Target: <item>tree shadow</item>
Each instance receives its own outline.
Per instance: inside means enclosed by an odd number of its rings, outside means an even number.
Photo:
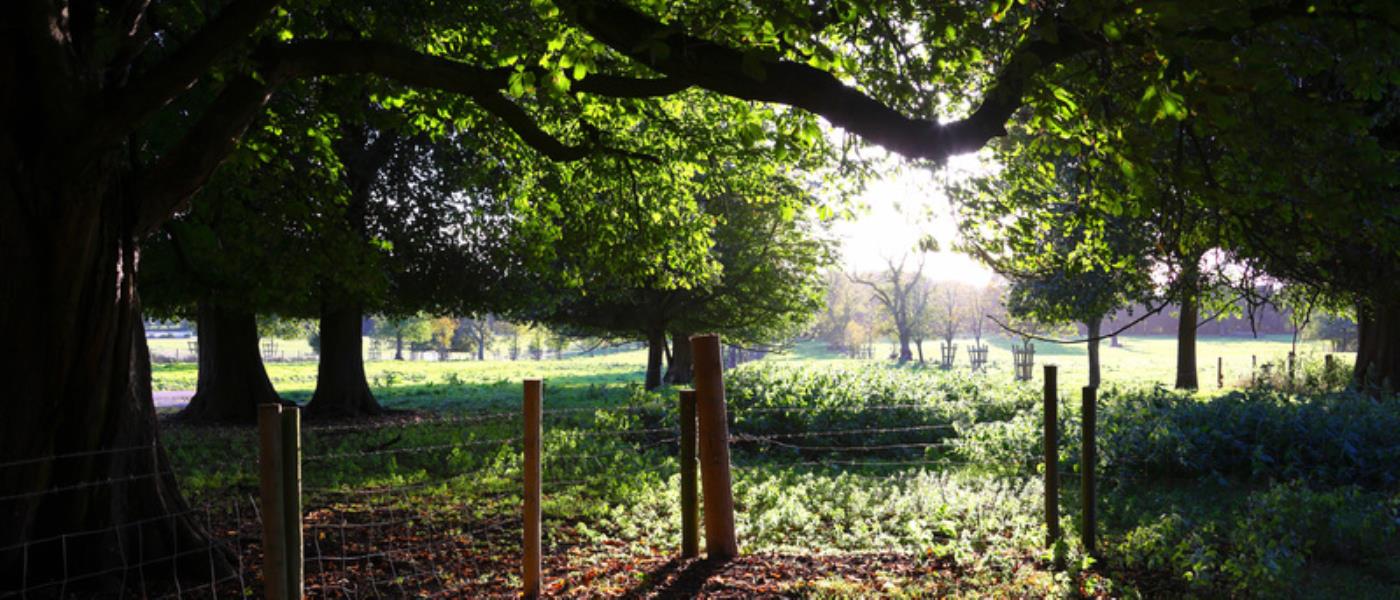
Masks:
[[[639,584],[626,592],[622,597],[627,599],[648,598],[693,598],[702,590],[709,579],[726,568],[732,561],[725,559],[687,559],[674,558],[648,572]]]

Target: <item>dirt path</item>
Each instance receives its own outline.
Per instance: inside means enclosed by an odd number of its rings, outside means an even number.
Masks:
[[[155,408],[182,408],[187,405],[189,401],[195,393],[193,390],[180,390],[176,391],[153,391]]]

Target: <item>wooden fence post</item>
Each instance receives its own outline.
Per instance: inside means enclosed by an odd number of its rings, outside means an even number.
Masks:
[[[266,597],[270,600],[286,600],[289,589],[287,575],[288,562],[285,529],[286,525],[283,435],[281,416],[282,406],[276,403],[259,405],[258,415],[260,448],[259,455],[259,475],[264,563],[262,574]]]
[[[1045,514],[1047,529],[1047,545],[1054,555],[1054,568],[1058,570],[1063,569],[1063,555],[1060,549],[1061,535],[1059,517],[1058,492],[1058,444],[1057,365],[1044,365],[1044,462]]]
[[[300,599],[304,593],[304,548],[302,522],[300,418],[300,407],[290,406],[281,410],[282,461],[284,526],[287,588],[287,600]]]
[[[1096,447],[1096,387],[1086,385],[1083,389],[1082,410],[1082,457],[1081,461],[1082,543],[1089,556],[1098,557],[1095,544],[1096,536],[1096,499],[1095,495]]]
[[[523,577],[523,595],[528,598],[539,598],[541,591],[541,489],[542,379],[526,379],[524,383],[523,416],[524,426],[523,438],[524,454],[523,474],[524,480],[523,519],[523,544],[524,554]]]
[[[1217,356],[1217,378],[1218,388],[1223,390],[1223,384],[1224,380],[1223,373],[1223,357]]]
[[[680,480],[682,532],[681,558],[693,558],[699,555],[699,516],[697,468],[697,433],[696,392],[692,390],[681,390],[679,394],[680,404]]]
[[[694,378],[697,406],[699,456],[704,499],[704,515],[706,550],[709,558],[728,559],[739,555],[735,530],[727,418],[719,336],[715,334],[691,336]]]

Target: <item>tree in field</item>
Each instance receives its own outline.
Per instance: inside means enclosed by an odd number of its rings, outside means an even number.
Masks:
[[[532,327],[529,332],[528,353],[532,360],[540,360],[543,358],[545,349],[545,332],[538,327]]]
[[[919,252],[917,263],[912,266],[908,264],[909,255],[905,254],[898,259],[886,258],[887,269],[877,275],[863,275],[852,273],[847,276],[852,282],[867,287],[876,301],[881,306],[897,340],[898,350],[897,359],[900,364],[913,359],[910,343],[919,332],[919,325],[925,313],[927,295],[919,293],[922,288],[925,255]]]
[[[854,358],[867,357],[871,350],[875,335],[873,330],[878,320],[871,309],[871,299],[865,287],[854,283],[841,270],[831,269],[824,276],[826,289],[823,306],[815,318],[809,333],[824,344],[827,349],[840,352]]]
[[[1001,302],[1002,290],[994,283],[989,283],[984,286],[969,288],[967,299],[967,331],[973,336],[974,346],[979,348],[983,346],[983,339],[993,319],[1003,318],[1004,308]]]
[[[485,360],[486,350],[494,344],[498,323],[493,314],[487,313],[458,319],[455,338],[462,341],[454,341],[454,346],[474,353],[478,360]]]
[[[977,149],[1000,135],[1014,112],[1062,105],[1056,81],[1086,73],[1114,81],[1109,89],[1176,115],[1200,108],[1202,133],[1235,137],[1204,202],[1230,206],[1234,225],[1269,223],[1267,240],[1239,227],[1228,232],[1242,252],[1258,258],[1303,239],[1310,253],[1290,246],[1268,270],[1302,280],[1312,277],[1358,299],[1361,374],[1400,375],[1400,306],[1393,273],[1368,274],[1359,267],[1395,264],[1396,233],[1390,205],[1394,130],[1382,78],[1399,47],[1383,1],[1309,5],[1164,3],[1135,10],[1091,4],[855,2],[818,10],[804,3],[759,3],[737,12],[722,2],[639,8],[608,0],[478,3],[368,2],[360,12],[317,3],[280,10],[273,0],[208,3],[20,1],[13,9],[0,70],[0,157],[0,249],[5,271],[0,326],[31,352],[0,373],[10,386],[0,456],[33,461],[4,473],[0,488],[29,499],[5,504],[0,549],[70,533],[142,522],[143,557],[161,557],[202,544],[203,530],[181,514],[183,502],[172,477],[150,477],[114,492],[72,487],[80,482],[166,472],[156,433],[136,288],[140,241],[180,212],[240,141],[272,96],[302,81],[369,79],[396,87],[385,99],[417,113],[424,128],[489,131],[496,158],[581,162],[645,160],[685,144],[641,124],[668,102],[721,95],[757,102],[732,104],[749,118],[724,121],[758,139],[796,139],[790,125],[821,135],[811,114],[907,157],[936,160]],[[138,535],[83,545],[64,565],[91,572],[114,566]],[[1070,114],[1093,138],[1114,136],[1111,124]],[[150,454],[117,456],[94,451],[141,446],[158,448]],[[1364,210],[1342,214],[1337,197],[1362,199]],[[782,128],[769,104],[797,107]],[[1162,67],[1171,57],[1191,58],[1192,71]],[[1299,80],[1328,88],[1326,93],[1296,93]],[[59,465],[45,456],[77,454],[89,457]],[[191,574],[206,557],[191,558],[179,571]],[[0,563],[17,564],[24,558],[6,551]],[[1275,123],[1230,118],[1259,114]],[[31,582],[60,576],[38,570]],[[913,39],[926,51],[905,52]],[[1313,209],[1314,219],[1292,219]]]
[[[1080,199],[1094,192],[1087,186],[1096,184],[1089,174],[1097,160],[1090,150],[1080,154],[1066,155],[1025,151],[1006,160],[1001,173],[973,182],[969,189],[958,189],[959,210],[965,219],[962,247],[1010,281],[1006,311],[1013,316],[1051,324],[1071,322],[1082,323],[1088,334],[1089,385],[1097,387],[1100,382],[1099,346],[1102,323],[1110,314],[1152,297],[1155,291],[1151,275],[1150,231],[1141,223],[1090,210]]]
[[[941,337],[943,350],[952,354],[955,349],[955,341],[958,334],[962,332],[969,318],[967,295],[967,289],[959,283],[948,281],[936,286],[930,320],[936,333]],[[944,368],[951,368],[953,364],[951,360],[944,364]]]
[[[316,290],[325,282],[337,280],[341,288],[368,295],[385,285],[375,250],[341,227],[347,210],[336,190],[336,180],[319,166],[336,158],[312,136],[300,136],[286,143],[277,143],[275,130],[307,126],[306,122],[281,116],[299,109],[285,101],[197,196],[192,208],[151,236],[143,254],[147,275],[141,287],[148,312],[190,314],[200,324],[199,376],[195,395],[179,415],[183,420],[254,422],[258,404],[280,402],[263,368],[256,314],[270,312],[306,316],[316,315]]]
[[[382,316],[376,320],[373,334],[376,338],[390,342],[394,348],[394,360],[401,361],[405,360],[403,352],[406,343],[409,347],[416,342],[420,343],[428,341],[432,335],[430,319],[419,315],[411,316]]]
[[[1357,339],[1356,332],[1356,323],[1346,310],[1325,311],[1314,319],[1311,325],[1305,333],[1308,338],[1329,341],[1333,352],[1343,352],[1354,351]]]
[[[690,382],[692,372],[688,338],[694,333],[715,332],[736,345],[759,346],[781,341],[798,332],[818,306],[821,283],[820,270],[832,262],[830,243],[824,236],[825,225],[811,215],[815,200],[793,182],[775,178],[766,185],[753,186],[748,196],[724,195],[704,199],[697,214],[681,216],[688,221],[712,224],[707,236],[712,241],[710,275],[687,286],[668,285],[664,278],[637,281],[630,278],[611,280],[599,275],[584,293],[563,288],[534,312],[535,317],[579,335],[610,337],[639,337],[648,343],[648,359],[644,379],[645,389],[654,389],[663,383],[682,384]],[[770,204],[786,204],[790,210],[772,210]],[[669,346],[670,354],[666,371],[661,370]]]

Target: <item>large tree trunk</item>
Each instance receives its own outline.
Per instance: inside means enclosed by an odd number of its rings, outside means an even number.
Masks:
[[[198,307],[198,376],[196,393],[186,408],[179,413],[179,419],[206,422],[236,422],[251,423],[256,421],[258,404],[281,402],[267,375],[259,350],[256,317],[251,312],[226,308],[209,301],[202,301]]]
[[[910,345],[910,335],[906,332],[898,332],[899,351],[898,358],[898,362],[903,363],[912,360],[913,356]]]
[[[1189,273],[1184,275],[1182,296],[1177,336],[1177,359],[1175,389],[1194,390],[1198,388],[1196,343],[1199,312],[1197,281],[1195,274]]]
[[[1099,340],[1101,329],[1102,319],[1096,319],[1086,323],[1089,338],[1087,351],[1089,367],[1088,380],[1088,385],[1095,388],[1099,388],[1101,381],[1100,344]]]
[[[689,341],[690,333],[674,331],[671,334],[671,345],[672,351],[670,361],[664,377],[665,382],[672,385],[687,385],[693,382],[693,360]]]
[[[323,302],[320,320],[321,348],[316,388],[307,407],[307,417],[334,418],[380,415],[384,411],[371,392],[365,374],[362,350],[362,310],[356,305],[335,307]]]
[[[666,342],[665,332],[664,328],[654,328],[648,334],[647,344],[648,348],[648,360],[646,368],[644,386],[646,390],[653,390],[660,387],[662,382],[662,375],[661,364]]]
[[[1358,307],[1358,328],[1357,359],[1354,367],[1353,378],[1362,388],[1374,391],[1386,389],[1395,390],[1400,384],[1400,300],[1393,296],[1378,294]]]
[[[19,352],[0,362],[0,381],[5,381],[5,400],[0,405],[0,546],[0,597],[28,585],[30,596],[58,596],[57,588],[38,589],[40,584],[111,569],[104,575],[71,582],[67,594],[102,589],[112,596],[119,582],[136,580],[129,566],[141,561],[147,581],[175,574],[207,578],[212,561],[222,574],[230,571],[225,555],[187,552],[208,546],[208,535],[181,495],[161,443],[150,388],[150,368],[135,290],[138,251],[129,223],[129,202],[100,188],[106,181],[102,173],[71,173],[65,188],[45,188],[26,168],[34,165],[4,160],[0,169],[6,172],[0,191],[0,263],[5,284],[0,286],[0,329]]]
[[[394,360],[403,362],[404,358],[403,354],[404,340],[402,333],[396,333],[395,340],[395,355]]]

